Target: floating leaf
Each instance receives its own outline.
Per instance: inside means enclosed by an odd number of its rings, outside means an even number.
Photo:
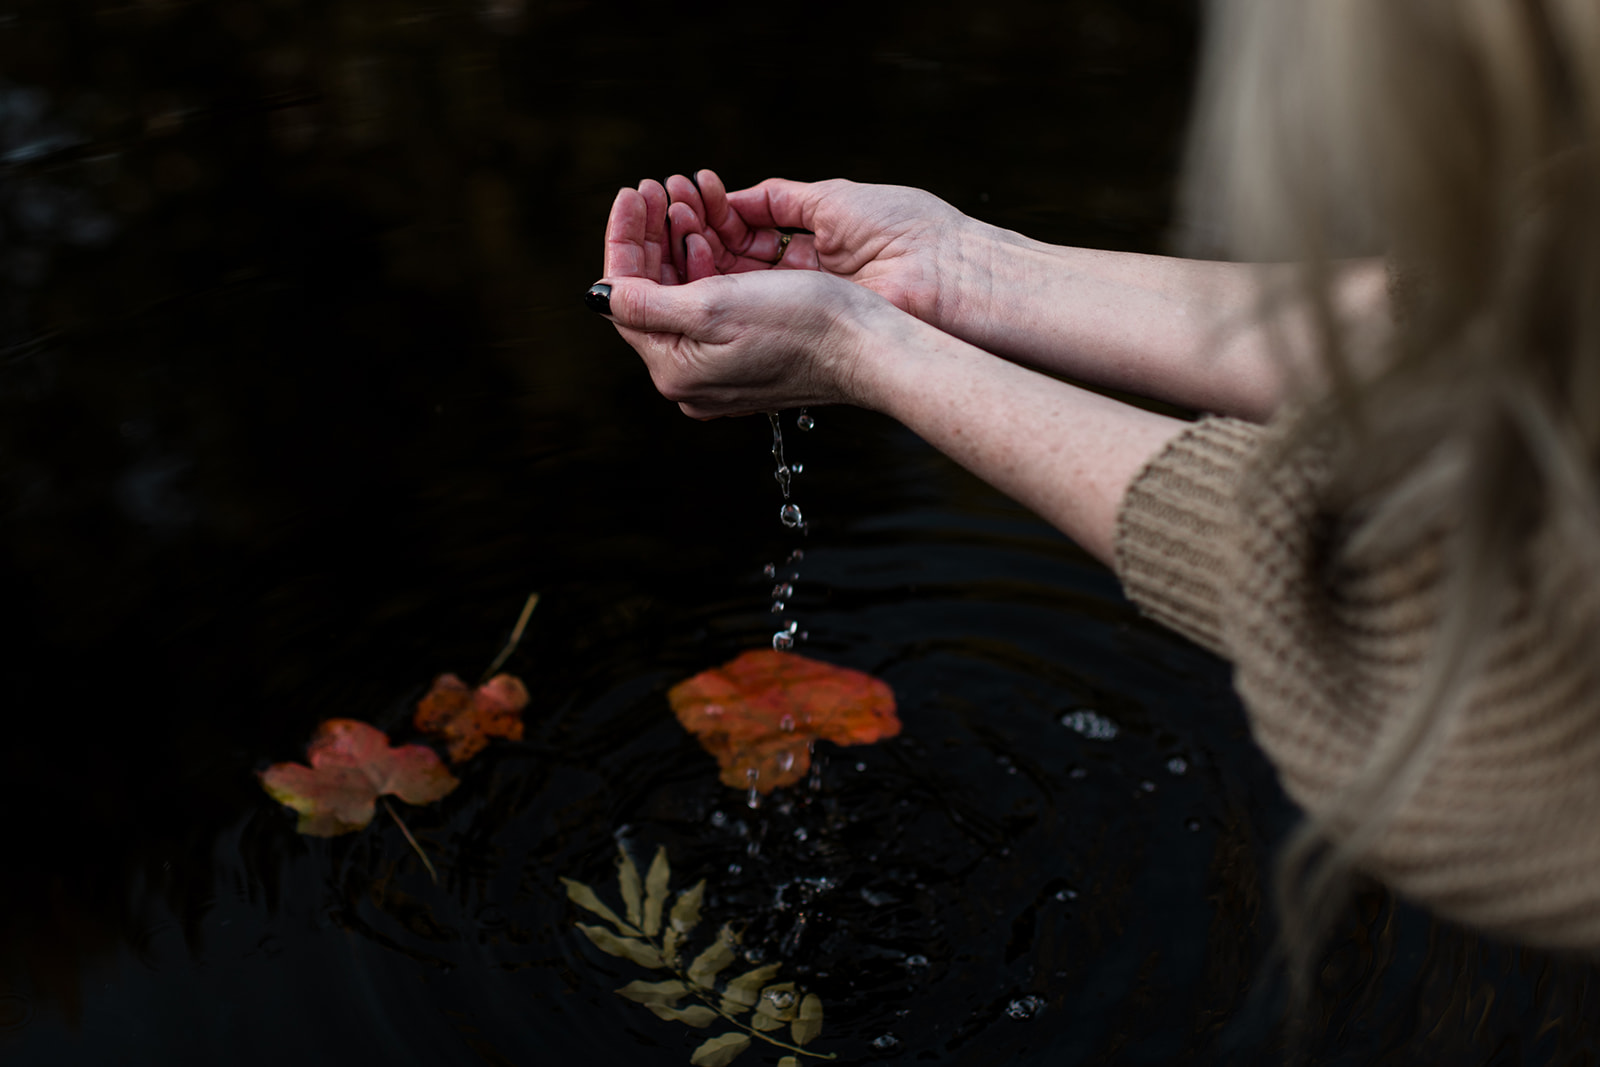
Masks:
[[[804,1046],[817,1037],[822,1028],[823,1018],[823,1010],[820,998],[815,994],[807,994],[801,1002],[798,1015],[790,1027],[795,1045]]]
[[[688,988],[681,980],[672,980],[658,983],[635,981],[614,991],[626,999],[645,1004],[672,1004],[687,993]]]
[[[655,947],[633,938],[620,937],[603,927],[581,924],[575,924],[600,950],[614,956],[626,958],[646,968],[656,969],[663,966],[663,961],[659,952]]]
[[[784,1022],[768,1014],[762,1013],[758,1006],[757,1013],[751,1018],[751,1026],[758,1031],[768,1032],[782,1028]]]
[[[713,980],[717,974],[732,962],[736,956],[736,948],[737,938],[726,924],[719,933],[717,940],[692,962],[687,973],[690,983],[705,988],[710,988]]]
[[[698,884],[680,894],[671,911],[670,921],[672,929],[681,935],[689,933],[700,921],[700,908],[706,884],[703,878]]]
[[[646,1006],[657,1016],[668,1021],[678,1021],[700,1029],[708,1025],[720,1017],[716,1011],[704,1005],[696,1005],[680,1009],[661,1004],[653,1003]]]
[[[740,789],[752,783],[762,793],[800,781],[810,769],[810,742],[822,738],[843,745],[865,744],[896,735],[900,729],[893,694],[887,684],[860,671],[834,666],[792,653],[763,649],[746,652],[721,667],[706,671],[672,687],[667,697],[679,720],[719,762],[722,783]]]
[[[345,719],[331,719],[321,723],[308,747],[308,766],[294,763],[277,763],[259,774],[264,789],[275,799],[300,813],[297,831],[312,836],[333,836],[364,828],[373,818],[377,796],[390,793],[411,804],[428,804],[450,793],[459,784],[431,749],[421,745],[391,747],[385,733],[366,723]]]
[[[473,690],[454,674],[444,674],[436,678],[431,689],[419,703],[413,721],[419,731],[446,740],[451,763],[460,763],[474,756],[486,746],[490,736],[520,741],[523,736],[522,710],[530,700],[527,689],[519,679],[509,674],[500,674]]]
[[[751,1040],[748,1035],[740,1032],[733,1032],[708,1040],[697,1048],[691,1057],[690,1063],[695,1067],[725,1067],[750,1046]]]
[[[624,847],[619,842],[618,853],[619,888],[626,908],[629,923],[637,927],[642,923],[642,890],[640,876],[636,865]]]
[[[566,887],[568,896],[572,902],[611,923],[626,935],[639,936],[639,930],[625,922],[600,900],[592,888],[585,884],[572,879],[564,877],[560,879]]]
[[[757,1002],[762,986],[778,973],[781,968],[781,962],[758,967],[739,976],[728,983],[724,991],[725,999],[741,1006],[741,1011],[754,1006]]]
[[[800,1062],[797,1057],[790,1055],[786,1055],[779,1060],[777,1067],[800,1067]]]
[[[645,895],[643,910],[643,929],[647,936],[656,936],[660,931],[662,923],[662,912],[670,881],[670,866],[664,846],[659,846],[646,876]]]

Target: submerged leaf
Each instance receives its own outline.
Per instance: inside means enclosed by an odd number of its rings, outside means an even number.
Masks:
[[[681,936],[675,928],[669,927],[664,934],[662,941],[662,954],[665,964],[669,967],[675,967],[677,963],[677,957]]]
[[[700,909],[706,884],[703,878],[698,884],[680,894],[672,909],[670,919],[672,929],[681,935],[689,933],[700,921]]]
[[[749,1036],[740,1032],[733,1032],[708,1040],[697,1048],[691,1057],[690,1063],[695,1067],[725,1067],[750,1046],[751,1040]]]
[[[580,924],[576,926],[602,951],[614,956],[626,958],[646,968],[657,969],[663,967],[663,961],[659,952],[656,948],[634,938],[620,937],[603,927]]]
[[[709,989],[716,975],[733,961],[736,955],[737,938],[726,924],[721,930],[716,941],[699,955],[690,965],[687,974],[690,983]]]
[[[662,1004],[651,1003],[646,1006],[657,1016],[668,1021],[678,1021],[694,1027],[701,1028],[709,1025],[719,1017],[716,1011],[704,1005],[695,1005],[681,1009]]]
[[[308,747],[308,765],[279,762],[259,774],[264,789],[275,799],[300,813],[297,831],[312,836],[333,836],[361,829],[373,819],[377,797],[390,793],[411,804],[428,804],[450,793],[459,783],[430,748],[420,745],[391,747],[385,733],[366,723],[345,719],[331,719],[321,723]]]
[[[647,936],[656,936],[660,931],[662,923],[662,912],[670,881],[670,866],[664,846],[659,846],[646,876],[645,895],[643,910],[643,929]]]
[[[755,968],[728,982],[724,992],[725,998],[746,1009],[755,1005],[763,985],[776,975],[781,968],[782,963],[774,963]]]
[[[634,981],[614,991],[626,999],[645,1004],[665,1004],[670,1005],[687,993],[687,986],[681,981],[675,979],[669,981],[654,983]]]
[[[790,1055],[786,1055],[779,1060],[777,1067],[800,1067],[800,1062],[797,1057]]]
[[[752,784],[762,793],[800,781],[810,768],[810,743],[820,738],[842,745],[865,744],[896,735],[900,729],[893,694],[887,684],[860,671],[834,666],[792,653],[763,649],[745,652],[731,662],[692,677],[669,690],[668,699],[678,719],[719,762],[722,783],[740,789]]]
[[[476,689],[471,689],[457,675],[445,674],[436,678],[431,689],[418,704],[413,721],[418,731],[446,740],[451,763],[461,763],[485,748],[490,737],[521,741],[523,735],[522,711],[529,701],[527,689],[519,679],[509,674],[498,674]]]
[[[636,928],[625,922],[600,900],[592,888],[585,884],[572,879],[564,877],[560,879],[566,887],[568,896],[572,902],[611,923],[625,934],[636,936],[640,933]]]
[[[801,1002],[798,1017],[792,1024],[791,1031],[795,1045],[804,1046],[817,1037],[823,1026],[823,1008],[819,997],[815,994],[807,994]]]
[[[625,905],[629,923],[637,927],[642,923],[642,891],[639,873],[635,863],[624,847],[619,842],[618,875],[620,892]]]

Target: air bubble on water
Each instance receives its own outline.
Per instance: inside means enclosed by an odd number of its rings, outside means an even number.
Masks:
[[[1118,727],[1113,721],[1088,709],[1080,709],[1064,714],[1060,720],[1061,724],[1091,740],[1112,740],[1118,735]]]
[[[776,577],[777,569],[773,563],[767,563],[763,569],[763,574],[770,579]]]
[[[801,526],[803,522],[803,518],[800,508],[793,504],[786,504],[780,508],[780,519],[786,527],[793,528]]]
[[[792,991],[769,989],[763,992],[764,998],[768,1000],[776,1010],[783,1011],[793,1006],[795,1002],[795,995]]]
[[[899,1045],[900,1041],[893,1033],[885,1033],[874,1039],[870,1044],[876,1049],[883,1051],[894,1049]]]
[[[796,419],[796,427],[802,431],[809,431],[813,429],[815,425],[815,421],[813,417],[808,414],[805,409],[802,408]]]
[[[785,714],[780,720],[780,729],[785,732],[792,732],[795,728],[795,719],[790,715]]]
[[[788,772],[793,766],[795,758],[792,751],[785,750],[780,753],[777,758],[777,764],[779,772]]]
[[[1167,761],[1166,768],[1170,773],[1176,776],[1184,775],[1188,769],[1188,764],[1186,760],[1181,757],[1173,757]]]
[[[1006,1015],[1013,1019],[1025,1019],[1033,1017],[1046,1005],[1044,998],[1030,994],[1011,1001],[1006,1009]]]
[[[927,957],[922,955],[910,955],[904,961],[904,965],[910,969],[922,969],[929,967],[929,961]]]

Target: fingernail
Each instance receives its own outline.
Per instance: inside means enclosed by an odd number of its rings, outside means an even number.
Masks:
[[[612,285],[604,283],[596,283],[589,288],[584,297],[585,304],[592,311],[598,314],[606,315],[610,313],[610,297]]]

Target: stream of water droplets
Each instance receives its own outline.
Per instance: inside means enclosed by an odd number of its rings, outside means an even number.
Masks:
[[[780,520],[787,528],[799,530],[803,537],[808,527],[799,506],[789,501],[793,476],[804,471],[801,463],[790,464],[786,461],[780,420],[778,412],[768,412],[772,435],[771,450],[775,465],[774,476],[779,485],[784,500],[779,513]],[[771,613],[777,615],[785,613],[800,576],[798,565],[804,558],[803,550],[795,547],[781,567],[771,562],[764,567],[764,575],[776,582],[771,591]],[[795,620],[791,619],[772,634],[772,648],[787,651],[807,636]],[[815,420],[802,408],[796,420],[796,427],[807,432],[815,426]]]

